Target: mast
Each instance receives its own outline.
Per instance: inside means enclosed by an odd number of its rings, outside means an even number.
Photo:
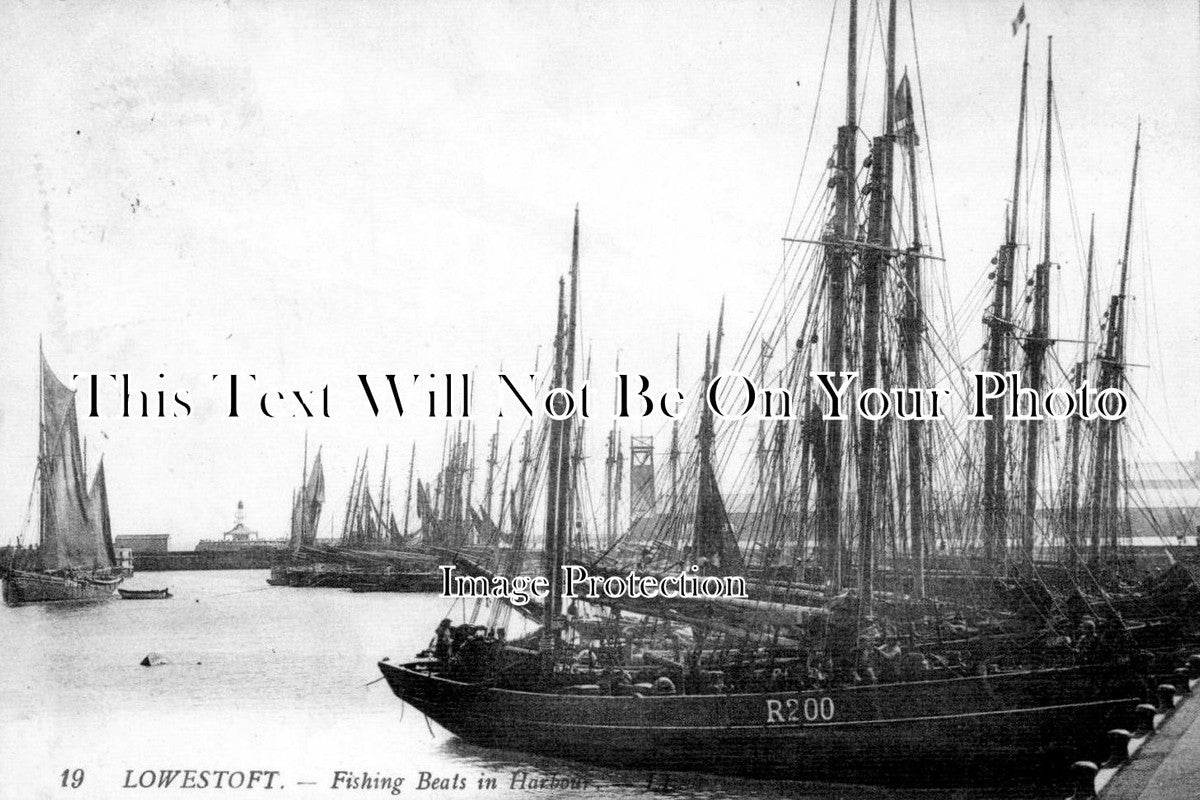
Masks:
[[[1068,443],[1069,451],[1069,472],[1067,480],[1068,492],[1066,507],[1067,518],[1065,527],[1068,564],[1073,573],[1078,564],[1078,550],[1080,542],[1079,481],[1082,418],[1076,413],[1069,421]],[[1091,217],[1087,258],[1085,293],[1085,309],[1082,340],[1082,355],[1074,370],[1074,385],[1079,386],[1086,376],[1090,353],[1089,348],[1091,329],[1091,302],[1094,268],[1094,213]]]
[[[916,149],[918,143],[910,87],[906,71],[899,90],[903,104],[902,111],[907,112],[909,123],[901,137],[908,159],[912,224],[912,242],[906,255],[904,268],[905,284],[904,310],[901,319],[901,344],[904,352],[906,387],[921,386],[921,341],[925,330],[919,254],[921,250],[919,209],[917,188]],[[924,506],[924,486],[923,421],[915,419],[906,421],[906,450],[908,473],[908,512],[910,553],[914,567],[914,590],[917,597],[925,597]]]
[[[714,348],[713,353],[713,363],[711,379],[715,379],[720,375],[719,368],[721,351],[724,335],[724,325],[725,299],[723,295],[721,302]]]
[[[343,532],[342,537],[344,542],[348,542],[349,538],[351,515],[355,500],[360,464],[360,459],[356,457],[356,461],[352,475],[352,483],[347,502],[343,523]]]
[[[698,472],[699,478],[693,536],[692,555],[698,564],[701,557],[707,558],[707,554],[704,550],[704,538],[701,516],[703,493],[707,491],[706,475],[711,469],[712,444],[714,436],[711,404],[705,403],[702,408],[698,437]],[[712,352],[711,335],[706,336],[703,378],[703,389],[705,393],[715,374]]]
[[[999,253],[995,281],[992,310],[984,319],[989,329],[987,371],[1002,375],[1009,370],[1008,343],[1012,327],[1012,288],[1017,245],[1016,238],[1019,207],[1029,67],[1029,26],[1026,25],[1016,149],[1011,207],[1006,215],[1006,240]],[[993,401],[984,409],[990,416],[985,429],[983,514],[985,560],[993,565],[1006,551],[1007,510],[1006,465],[1007,452],[1006,417],[1003,403]]]
[[[1030,331],[1025,341],[1027,385],[1039,397],[1042,391],[1045,354],[1051,343],[1049,339],[1049,283],[1050,277],[1053,104],[1052,55],[1052,37],[1048,37],[1046,107],[1046,123],[1044,165],[1043,260],[1035,267],[1033,302],[1033,317]],[[1025,423],[1024,506],[1021,522],[1022,553],[1030,560],[1033,556],[1035,519],[1037,504],[1039,454],[1038,445],[1041,423],[1036,419]]]
[[[44,355],[42,337],[39,333],[39,355],[38,378],[39,394],[38,399],[39,421],[38,429],[39,433],[39,455],[37,469],[37,474],[39,481],[39,550],[38,555],[39,565],[44,561],[45,555],[42,550],[45,543],[49,501],[48,488],[44,473],[45,465],[48,458],[45,431],[45,377],[46,363]]]
[[[308,438],[306,429],[304,437],[304,443],[302,469],[301,494],[305,493],[308,475],[307,470],[307,452]],[[306,516],[302,508],[300,523],[300,533],[299,542],[304,542],[306,531]]]
[[[497,457],[498,453],[499,423],[499,419],[497,419],[496,429],[491,438],[487,463],[487,472],[483,504],[488,517],[491,518],[495,471],[498,461]]]
[[[858,128],[856,103],[857,81],[857,0],[850,0],[850,13],[847,57],[846,124],[838,129],[836,160],[834,217],[829,228],[825,248],[825,263],[828,282],[825,365],[836,376],[841,374],[845,365],[845,326],[847,310],[847,279],[852,260],[851,244],[858,236],[856,185],[857,157],[856,152]],[[824,422],[824,431],[826,458],[818,474],[817,509],[819,558],[830,580],[829,591],[836,594],[841,585],[841,496],[844,429],[841,421],[829,420]]]
[[[512,509],[514,528],[521,527],[516,524],[519,518],[522,526],[526,514],[528,510],[528,481],[530,465],[532,461],[531,446],[531,427],[526,427],[523,435],[522,450],[519,461],[520,465],[517,484],[512,502]]]
[[[768,457],[769,449],[766,443],[765,420],[760,418],[757,428],[756,437],[756,461],[758,473],[758,484],[761,488],[766,482],[766,475],[768,467]],[[771,348],[769,342],[765,339],[761,339],[760,345],[758,383],[760,387],[766,385],[765,378],[767,364],[771,354]]]
[[[415,440],[412,445],[410,460],[410,466],[408,474],[403,527],[405,537],[409,532],[409,517],[411,505],[412,489],[415,461]]]
[[[879,385],[881,300],[891,246],[894,127],[896,0],[889,0],[889,7],[885,96],[885,133],[873,139],[869,228],[868,239],[871,246],[863,255],[860,275],[863,288],[863,327],[861,376],[861,391]],[[859,431],[858,494],[859,549],[858,578],[862,615],[871,615],[873,606],[875,502],[877,498],[876,473],[878,422],[863,416]]]
[[[545,604],[543,626],[543,639],[557,640],[557,626],[562,604],[561,591],[561,571],[565,561],[572,513],[570,493],[572,484],[572,419],[554,420],[549,423],[549,457],[550,485],[547,494],[547,507],[545,555],[549,593]],[[559,321],[555,344],[554,374],[556,378],[555,386],[573,392],[579,245],[579,211],[576,207],[570,276],[571,280],[569,310],[565,321],[562,313],[564,285],[560,279]],[[565,400],[555,408],[561,414],[564,410]]]
[[[1099,419],[1091,489],[1092,525],[1091,558],[1094,562],[1099,558],[1102,537],[1109,547],[1115,550],[1119,533],[1117,522],[1118,489],[1121,469],[1119,461],[1119,420]],[[1124,384],[1126,298],[1136,184],[1140,152],[1140,134],[1141,124],[1139,119],[1136,139],[1118,292],[1110,298],[1106,351],[1100,359],[1101,374],[1100,389],[1119,388]]]
[[[473,506],[473,490],[476,472],[477,441],[478,435],[473,421],[467,423],[466,438],[464,443],[463,458],[463,468],[466,474],[466,486],[464,512]]]
[[[616,536],[616,517],[617,511],[615,493],[618,488],[615,477],[615,469],[618,433],[616,414],[608,434],[605,464],[605,546],[611,546]],[[620,375],[620,356],[618,351],[615,370]],[[614,384],[614,408],[618,398],[618,387]]]
[[[387,477],[389,454],[389,446],[385,445],[385,456],[381,478],[380,497],[378,509],[378,521],[376,532],[377,538],[383,540],[382,530],[386,523],[387,516],[386,512],[387,504]]]
[[[731,565],[725,562],[730,553],[725,552],[724,529],[724,518],[713,466],[713,448],[715,439],[714,414],[711,404],[706,402],[702,407],[697,438],[698,444],[698,481],[695,513],[693,523],[692,554],[699,564],[701,558],[707,559],[713,568],[727,569]],[[705,394],[719,373],[719,361],[723,335],[724,299],[722,299],[716,335],[715,346],[711,336],[706,338],[705,363],[703,385]]]
[[[544,607],[543,638],[553,640],[556,636],[556,620],[561,601],[554,590],[558,584],[559,562],[558,549],[561,539],[560,515],[562,480],[560,467],[562,460],[562,430],[560,421],[549,420],[548,453],[549,458],[547,504],[544,538],[544,569],[551,588]],[[564,338],[564,309],[565,283],[560,277],[556,332],[554,342],[552,371],[553,387],[561,387],[563,382]],[[560,411],[563,405],[557,404],[555,410]]]
[[[671,523],[673,530],[672,543],[679,547],[679,540],[678,501],[679,497],[678,484],[678,470],[680,454],[679,443],[679,425],[677,419],[673,419],[672,424],[671,444],[668,458],[669,462],[671,478]],[[675,385],[678,389],[680,382],[680,336],[677,332],[675,360]]]
[[[512,461],[512,442],[507,449],[506,461],[498,511],[495,521],[498,534],[502,531],[505,524],[505,516],[508,509],[509,491],[508,487]],[[499,548],[501,543],[498,535],[496,546]]]

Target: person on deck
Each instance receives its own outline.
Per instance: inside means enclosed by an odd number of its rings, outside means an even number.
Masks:
[[[431,643],[431,647],[434,651],[434,655],[439,661],[448,662],[452,656],[453,650],[453,635],[451,630],[452,622],[450,619],[443,619],[435,631],[434,639]]]
[[[898,642],[896,635],[891,634],[886,637],[884,644],[876,648],[876,655],[877,673],[880,683],[891,683],[899,681],[901,676],[901,667],[902,649]]]
[[[1097,633],[1095,621],[1090,617],[1082,620],[1079,627],[1079,633],[1076,641],[1075,650],[1079,659],[1085,663],[1094,659],[1099,648],[1100,641]]]

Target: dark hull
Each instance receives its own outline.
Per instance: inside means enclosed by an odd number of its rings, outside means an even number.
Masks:
[[[172,597],[168,589],[162,589],[142,590],[120,589],[117,590],[120,597],[125,600],[149,600],[168,599]]]
[[[3,595],[5,603],[11,606],[39,603],[74,602],[98,602],[111,600],[122,578],[73,578],[34,572],[14,571],[3,575]]]
[[[369,577],[364,576],[362,581],[351,586],[352,591],[357,593],[370,592],[395,592],[406,593],[439,591],[441,587],[441,578],[436,573],[406,573],[397,575],[373,576]]]
[[[321,565],[281,566],[274,567],[267,581],[269,585],[308,588],[333,588],[350,589],[356,592],[429,592],[441,590],[441,578],[436,572],[418,572],[400,573],[389,571],[374,571],[323,564]]]
[[[336,567],[329,567],[322,565],[306,565],[302,566],[278,566],[272,568],[271,575],[267,580],[270,585],[306,588],[352,588],[361,578],[361,572],[353,572]]]
[[[792,779],[904,785],[957,786],[1062,779],[1074,759],[1102,756],[1103,734],[1143,699],[1141,682],[1103,668],[1052,670],[934,681],[808,691],[734,695],[624,696],[586,696],[521,692],[447,680],[430,672],[426,663],[395,665],[384,662],[379,667],[396,695],[458,736],[475,744],[560,757],[632,769],[679,770]]]

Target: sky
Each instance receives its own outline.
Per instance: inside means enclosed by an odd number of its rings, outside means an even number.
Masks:
[[[572,214],[581,208],[582,334],[595,359],[672,386],[677,333],[686,375],[697,376],[722,297],[730,339],[744,338],[782,260],[792,207],[819,187],[844,107],[846,2],[569,3],[73,1],[8,4],[0,13],[0,267],[0,360],[6,372],[0,406],[0,542],[37,537],[26,523],[37,450],[38,339],[58,375],[128,373],[138,389],[188,392],[190,415],[123,419],[113,388],[101,395],[103,418],[82,420],[90,464],[104,455],[115,533],[171,533],[173,549],[231,528],[236,502],[245,500],[248,525],[266,536],[283,536],[305,449],[322,446],[333,517],[341,513],[354,461],[370,445],[376,479],[386,444],[398,487],[415,441],[418,473],[430,478],[440,459],[443,422],[414,416],[372,419],[355,375],[478,372],[486,394],[499,368],[529,370],[551,339],[558,278],[569,266]],[[1110,288],[1120,254],[1135,129],[1141,118],[1143,143],[1131,275],[1134,379],[1150,419],[1147,458],[1200,451],[1198,272],[1200,171],[1200,18],[1196,4],[1179,0],[1092,3],[1031,0],[1030,142],[1042,124],[1046,36],[1054,35],[1054,78],[1067,169],[1055,162],[1055,314],[1075,321],[1087,215],[1096,213],[1098,281]],[[898,68],[920,78],[924,155],[930,163],[950,304],[970,309],[998,244],[1011,183],[1022,42],[1009,27],[1018,3],[913,0],[899,3]],[[255,374],[261,391],[330,390],[330,419],[230,417],[211,375]],[[861,3],[860,70],[879,85],[878,7]],[[868,135],[879,131],[882,105],[868,89],[861,122]],[[982,326],[968,322],[962,351],[976,349]],[[1021,238],[1036,243],[1036,223]]]

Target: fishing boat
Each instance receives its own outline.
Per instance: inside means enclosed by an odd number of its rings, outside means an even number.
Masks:
[[[75,393],[55,376],[40,350],[40,397],[39,455],[36,482],[39,495],[39,543],[36,569],[0,565],[4,601],[10,605],[62,602],[90,602],[110,600],[123,577],[116,569],[103,461],[99,464],[89,490],[77,422]]]
[[[132,589],[118,588],[117,592],[122,600],[152,600],[169,599],[173,597],[168,588],[156,589]]]
[[[567,601],[561,595],[563,566],[578,561],[613,575],[631,570],[618,559],[590,556],[581,545],[579,420],[548,419],[536,447],[545,485],[542,575],[550,589],[542,604],[515,609],[540,627],[523,640],[508,641],[495,624],[450,626],[462,639],[409,662],[380,661],[379,668],[396,696],[463,739],[477,744],[614,765],[882,784],[965,785],[1062,778],[1073,759],[1103,757],[1105,730],[1127,726],[1136,705],[1152,700],[1166,660],[1195,642],[1115,607],[1134,597],[1098,580],[1101,570],[1059,570],[1064,584],[1051,586],[1033,545],[1042,481],[1034,464],[1049,435],[1000,423],[984,426],[981,440],[949,436],[918,420],[828,419],[807,404],[789,428],[778,427],[759,467],[758,515],[737,532],[720,490],[720,456],[710,407],[697,411],[696,454],[678,467],[695,489],[681,506],[691,523],[663,522],[661,551],[690,560],[707,575],[752,574],[750,597],[687,602]],[[916,116],[908,77],[895,81],[896,2],[888,2],[884,125],[859,176],[856,59],[857,4],[851,1],[846,120],[828,165],[832,215],[820,233],[799,232],[785,240],[801,248],[812,294],[799,300],[792,284],[779,291],[785,320],[798,306],[809,310],[792,329],[776,326],[792,385],[818,368],[836,374],[857,369],[855,393],[931,385],[927,308],[922,302],[923,218],[919,217]],[[1018,342],[1025,348],[1024,375],[1041,371],[1050,336],[1047,326],[1049,255],[1035,268],[1028,324],[1011,310],[1014,264],[1020,247],[1013,209],[996,263],[994,304],[985,318],[988,363],[1013,371]],[[550,387],[574,390],[579,228],[576,212],[568,295],[561,281]],[[777,571],[766,561],[786,545],[812,568]],[[706,349],[703,385],[720,373],[721,321],[714,346]],[[1023,143],[1029,59],[1027,27],[1017,141]],[[530,506],[522,502],[511,538],[523,542]],[[1119,468],[1107,467],[1096,483],[1108,486]],[[894,202],[893,188],[907,183],[909,198]],[[764,544],[754,565],[748,543]],[[689,527],[692,541],[681,549],[676,542]],[[1024,173],[1019,144],[1014,181]]]
[[[528,641],[509,645],[471,636],[458,657],[377,665],[396,696],[467,741],[481,745],[578,759],[628,768],[645,767],[826,780],[956,785],[1013,776],[1040,777],[1101,744],[1096,736],[1146,698],[1146,684],[1125,661],[1054,668],[986,668],[979,674],[958,674],[954,668],[926,669],[906,680],[845,686],[830,675],[817,680],[786,668],[809,664],[801,648],[759,648],[723,662],[734,688],[730,691],[720,670],[700,668],[717,666],[716,647],[698,650],[691,667],[648,655],[600,668],[581,664],[572,645],[571,616],[564,613],[559,574],[566,561],[573,488],[572,420],[549,421],[545,439],[548,462],[544,573],[551,590],[540,610],[542,626]],[[561,288],[555,355],[555,384],[572,389],[579,224],[576,220],[569,315],[564,315]],[[710,546],[728,545],[709,527]],[[849,621],[857,623],[862,604],[856,604]],[[715,499],[702,505],[723,514]]]
[[[930,785],[990,782],[1005,774],[1033,779],[1057,772],[1080,753],[1099,752],[1097,735],[1124,710],[1140,702],[1142,687],[1127,674],[1098,667],[1085,670],[1056,670],[795,692],[658,696],[649,684],[633,696],[600,696],[596,685],[571,686],[565,679],[557,692],[532,692],[497,688],[489,681],[465,682],[440,675],[436,663],[380,664],[380,668],[396,695],[453,733],[474,744],[602,763],[625,768],[684,770],[769,777]]]
[[[325,485],[321,451],[319,447],[310,471],[307,453],[309,444],[305,436],[301,486],[293,495],[290,528],[288,557],[286,561],[274,564],[267,582],[271,585],[284,586],[300,585],[301,576],[308,571],[311,565],[300,560],[303,549],[315,547],[320,516],[325,500]]]

